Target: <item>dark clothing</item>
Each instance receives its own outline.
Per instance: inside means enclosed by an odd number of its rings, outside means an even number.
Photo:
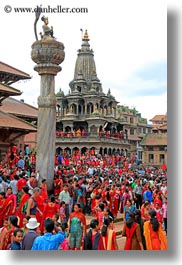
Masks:
[[[12,241],[14,242],[10,245],[9,250],[22,250],[21,244],[15,241]]]
[[[37,209],[37,204],[36,200],[32,197],[30,198],[34,201],[34,205],[33,208],[30,209],[30,215],[36,215]]]
[[[94,239],[93,241],[92,230],[91,228],[86,235],[84,239],[84,250],[104,250],[103,242],[101,245],[102,239],[101,235],[100,233],[96,233],[94,237]]]
[[[22,249],[25,250],[31,250],[33,243],[35,239],[35,238],[39,236],[34,230],[28,230],[30,231],[26,233],[23,238],[22,245]]]

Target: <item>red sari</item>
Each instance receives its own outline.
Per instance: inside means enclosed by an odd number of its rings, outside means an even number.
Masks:
[[[54,215],[58,213],[58,210],[59,206],[55,203],[48,202],[48,204],[47,202],[44,206],[43,213],[43,218],[44,220],[48,218],[52,218]]]
[[[135,233],[137,227],[137,223],[134,222],[132,226],[130,227],[132,228],[128,228],[126,225],[126,241],[125,245],[124,250],[131,250],[132,248],[131,249],[132,243],[132,239]],[[138,250],[140,250],[140,246],[138,244]]]
[[[14,207],[13,201],[12,197],[8,197],[10,198],[5,198],[0,200],[0,227],[4,226],[3,225],[3,224],[5,217],[7,217],[11,215],[12,215],[12,214]]]
[[[108,234],[104,237],[103,238],[103,242],[105,250],[116,250],[114,242],[115,239],[116,241],[116,232],[113,230],[109,230],[109,234]]]
[[[20,204],[16,215],[20,218],[20,222],[19,226],[22,227],[23,225],[22,220],[23,222],[23,219],[26,215],[26,206],[28,202],[28,200],[30,197],[30,195],[25,193],[25,194],[22,195],[20,200]]]
[[[47,186],[46,185],[42,185],[40,186],[41,190],[41,195],[44,199],[44,201],[45,203],[48,199]]]

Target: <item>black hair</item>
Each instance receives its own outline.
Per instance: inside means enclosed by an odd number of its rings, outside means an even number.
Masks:
[[[16,236],[18,232],[21,232],[23,235],[23,230],[19,228],[18,228],[14,230],[13,235],[14,236]]]
[[[31,217],[29,216],[28,216],[25,216],[25,218],[28,222]]]
[[[96,219],[92,219],[90,223],[90,228],[95,229],[97,225],[98,226],[99,225],[99,221]]]
[[[136,209],[134,213],[135,215],[135,220],[137,220],[141,219],[141,211],[138,209]]]
[[[1,194],[5,199],[5,194],[6,196],[5,192],[0,192],[0,196]]]
[[[63,201],[61,201],[60,206],[61,206],[66,203]]]
[[[29,187],[27,186],[23,186],[22,189],[27,195],[29,191]]]
[[[101,198],[101,194],[97,194],[95,197],[95,199],[99,200]]]
[[[67,222],[62,222],[64,223],[61,223],[60,227],[61,227],[63,232],[65,232],[65,231],[68,227],[68,226]]]
[[[58,222],[59,219],[59,215],[58,214],[54,214],[55,217]]]
[[[52,219],[48,218],[44,221],[44,226],[46,230],[46,232],[52,233],[54,229],[54,221]]]
[[[46,182],[46,179],[44,179],[43,178],[42,183]]]
[[[50,196],[50,201],[54,203],[55,201],[55,196],[53,195]]]
[[[110,194],[108,190],[107,189],[106,187],[107,194],[106,192],[106,198],[109,202],[110,198]]]
[[[130,212],[129,217],[126,222],[126,226],[129,228],[131,228],[133,224],[135,221],[135,214],[134,213],[131,213]]]
[[[15,227],[19,228],[18,224],[18,220],[17,216],[10,216],[9,219],[10,223]]]
[[[159,223],[156,217],[156,211],[151,209],[150,211],[149,209],[149,213],[150,217],[151,217],[150,222],[152,225],[153,230],[156,232],[159,230]]]
[[[113,222],[113,218],[109,216],[109,217],[104,219],[104,224],[101,230],[102,237],[103,235],[105,237],[107,233],[107,229],[110,223]]]
[[[99,203],[98,207],[103,211],[104,211],[104,204],[103,203]]]
[[[110,217],[114,220],[114,217],[112,213],[109,208],[105,208],[106,211]]]

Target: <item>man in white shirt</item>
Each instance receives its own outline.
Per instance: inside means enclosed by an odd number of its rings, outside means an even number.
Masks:
[[[67,221],[68,221],[69,217],[69,207],[71,200],[71,198],[68,190],[68,186],[69,185],[65,184],[62,191],[60,192],[59,197],[60,202],[64,201],[65,203],[65,213]]]

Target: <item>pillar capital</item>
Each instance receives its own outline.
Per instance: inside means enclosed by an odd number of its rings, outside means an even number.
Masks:
[[[58,72],[62,70],[61,66],[50,63],[45,63],[41,64],[37,64],[34,68],[34,70],[38,72],[40,76],[41,75],[49,74],[53,75],[57,75]]]

